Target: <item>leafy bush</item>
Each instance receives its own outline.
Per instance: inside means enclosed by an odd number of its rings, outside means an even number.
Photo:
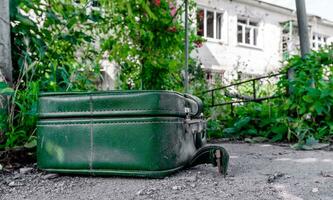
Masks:
[[[333,139],[333,45],[315,52],[315,50],[304,59],[300,58],[299,56],[295,56],[289,60],[288,64],[284,70],[294,69],[294,80],[289,81],[285,78],[279,82],[280,94],[282,88],[290,88],[291,95],[283,99],[282,109],[289,114],[289,122],[290,130],[300,143],[303,143],[307,139],[312,137],[318,140],[329,141]]]
[[[72,1],[64,1],[50,0],[46,1],[34,0],[14,0],[10,2],[12,49],[14,81],[12,97],[9,103],[9,112],[6,121],[8,125],[6,132],[0,139],[0,148],[19,146],[33,142],[37,117],[37,104],[38,96],[40,91],[67,91],[90,90],[96,90],[96,81],[100,79],[99,66],[99,55],[102,52],[96,52],[94,41],[99,38],[94,37],[94,28],[96,22],[92,16],[85,7],[75,6]]]
[[[295,56],[289,59],[287,64],[281,72],[287,73],[288,69],[294,69],[294,78],[291,82],[283,75],[277,85],[278,90],[276,94],[281,96],[281,98],[271,100],[260,103],[246,103],[242,105],[234,106],[232,118],[230,107],[224,113],[220,113],[213,121],[209,122],[210,131],[215,130],[220,131],[219,134],[211,133],[212,136],[235,137],[264,137],[270,139],[275,142],[282,141],[298,142],[299,145],[303,145],[317,141],[332,141],[333,137],[333,112],[332,108],[333,102],[333,45],[317,52],[313,51],[304,59],[298,56]],[[289,95],[286,93],[287,87],[291,90]]]

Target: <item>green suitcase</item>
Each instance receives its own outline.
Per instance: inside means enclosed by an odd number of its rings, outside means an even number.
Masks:
[[[38,141],[37,150],[38,167],[46,171],[60,173],[103,175],[138,176],[145,177],[163,177],[175,172],[180,169],[203,163],[210,163],[217,165],[220,173],[226,174],[229,156],[225,149],[219,145],[206,145],[205,122],[202,118],[202,102],[195,96],[166,91],[111,91],[109,92],[79,93],[43,93],[39,99],[39,120],[37,126]]]

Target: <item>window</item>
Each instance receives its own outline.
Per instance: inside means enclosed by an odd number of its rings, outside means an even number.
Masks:
[[[74,0],[74,3],[77,4],[86,3],[90,3],[88,4],[92,7],[100,7],[101,5],[99,1],[100,0],[92,0],[86,1],[78,0]]]
[[[222,27],[223,13],[205,9],[200,8],[197,12],[197,35],[202,36],[208,38],[218,39],[218,40],[222,39]]]
[[[327,38],[328,40],[328,36],[323,35],[318,33],[314,33],[312,37],[312,48],[315,50],[317,50],[325,46],[326,45],[328,45]]]
[[[206,16],[206,37],[210,38],[214,38],[214,12],[208,11],[206,13],[207,18]]]
[[[258,26],[259,28],[258,22],[248,19],[238,19],[237,24],[237,39],[238,43],[243,44],[254,46],[258,46]]]
[[[92,3],[92,7],[100,7],[101,6],[99,1],[97,0],[93,0]]]

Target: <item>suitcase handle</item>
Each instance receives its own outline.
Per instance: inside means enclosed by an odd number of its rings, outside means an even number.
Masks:
[[[184,98],[185,97],[187,101],[186,102],[187,106],[189,106],[189,110],[190,110],[188,114],[192,117],[199,118],[201,117],[203,110],[203,104],[200,98],[197,97],[193,95],[189,94],[184,94]]]
[[[224,175],[224,177],[226,176],[229,162],[229,155],[227,151],[220,145],[206,145],[197,150],[197,151],[192,158],[187,166],[192,167],[200,164],[209,163],[213,164],[213,166],[217,166],[218,167],[218,171],[219,173]]]

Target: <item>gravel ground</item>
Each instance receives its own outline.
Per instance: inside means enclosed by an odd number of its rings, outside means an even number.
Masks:
[[[217,169],[209,165],[201,165],[188,170],[184,170],[164,179],[142,179],[136,178],[59,176],[55,174],[45,174],[33,168],[22,168],[17,172],[9,174],[0,174],[0,198],[5,200],[34,199],[38,200],[47,199],[118,199],[214,199],[255,199],[318,200],[333,200],[333,151],[295,151],[286,146],[274,146],[267,144],[223,144],[231,155],[228,176],[224,178],[217,174]]]

